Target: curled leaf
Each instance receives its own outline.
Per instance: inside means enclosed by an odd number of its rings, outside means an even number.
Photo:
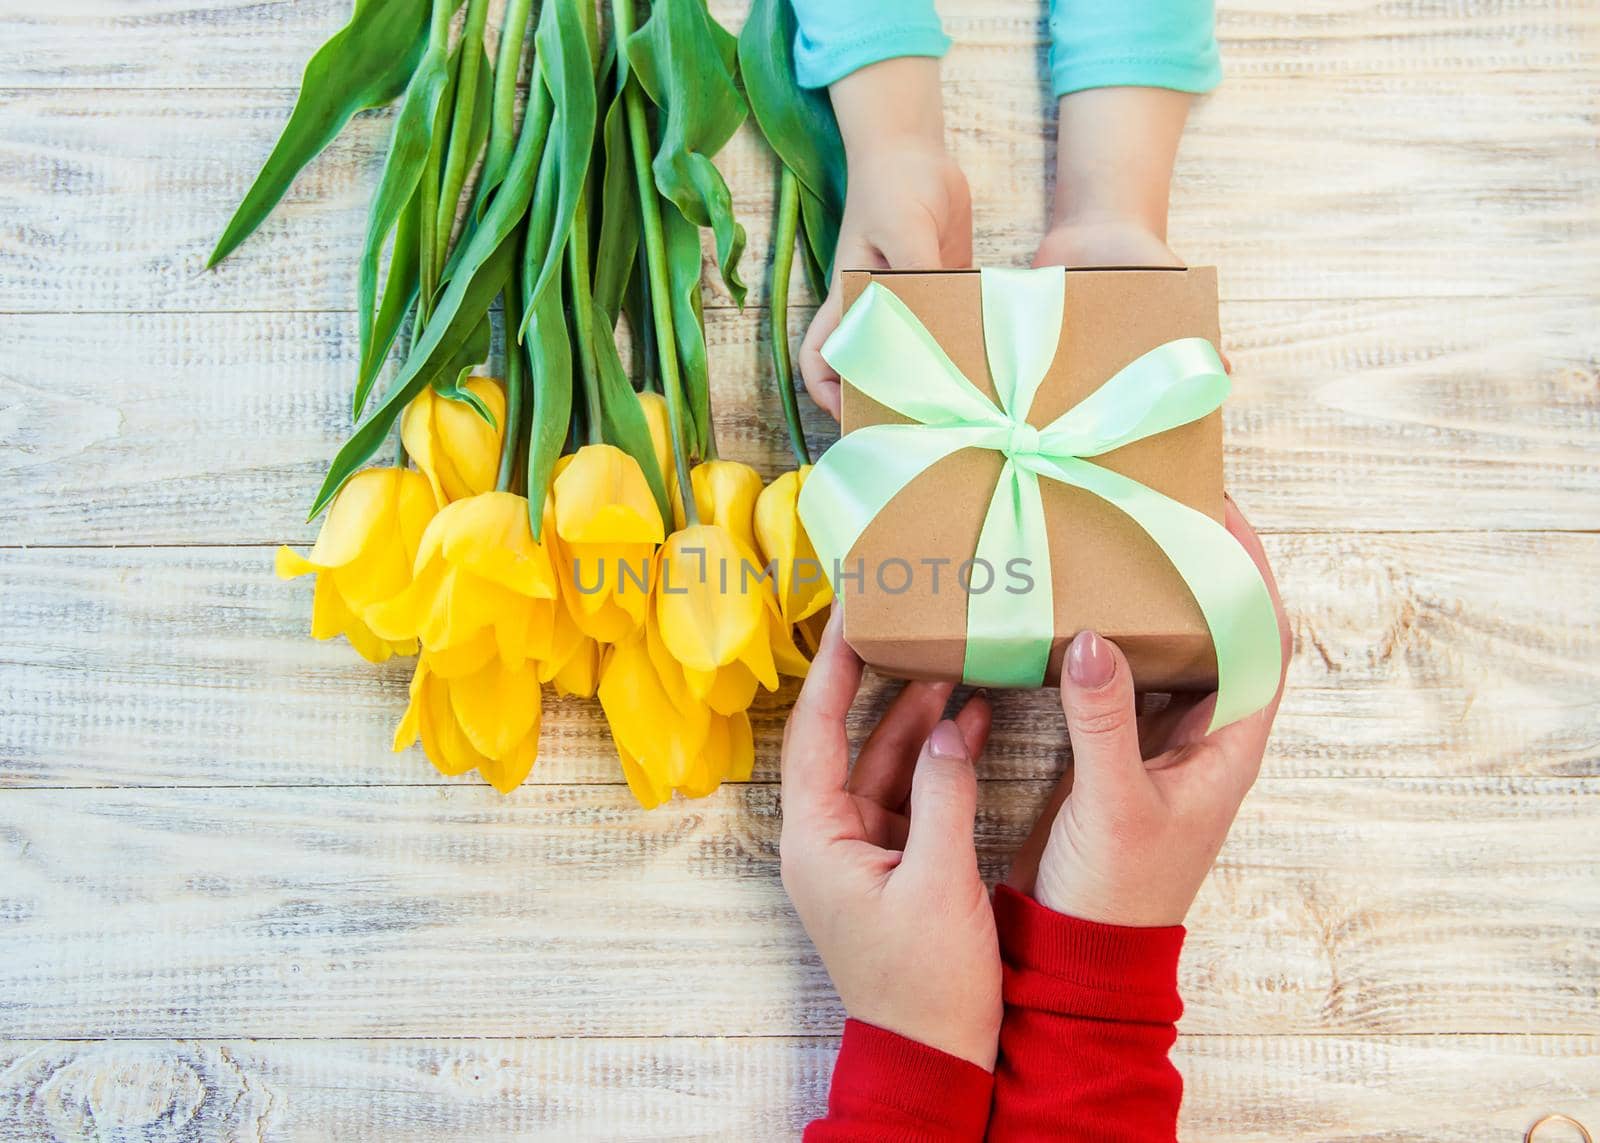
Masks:
[[[703,0],[674,0],[654,6],[648,19],[625,42],[628,63],[651,101],[660,109],[659,143],[652,165],[656,186],[689,223],[713,229],[722,279],[737,304],[742,305],[747,290],[737,271],[746,233],[734,216],[730,191],[711,159],[729,140],[748,114],[748,106],[736,83],[737,43],[711,16]]]

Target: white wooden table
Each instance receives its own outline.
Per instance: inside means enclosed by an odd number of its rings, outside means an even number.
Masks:
[[[307,640],[309,591],[271,578],[272,545],[309,540],[303,509],[343,431],[355,355],[353,266],[387,121],[366,116],[298,181],[280,213],[218,272],[201,271],[209,247],[287,114],[304,58],[347,13],[347,0],[0,0],[0,1139],[131,1140],[771,1139],[788,1137],[821,1106],[842,1013],[777,883],[776,747],[784,701],[759,713],[756,780],[646,814],[633,808],[593,709],[554,704],[533,782],[509,798],[387,750],[408,672]],[[1197,111],[1181,157],[1172,242],[1189,260],[1222,267],[1225,337],[1239,380],[1228,415],[1230,484],[1266,535],[1295,629],[1296,654],[1272,755],[1192,918],[1180,1050],[1189,1140],[1515,1140],[1539,1112],[1564,1109],[1600,1129],[1600,53],[1600,8],[1551,0],[1222,0],[1226,85]],[[1026,259],[1044,218],[1049,147],[1036,0],[943,4],[956,47],[945,68],[955,143],[973,181],[982,260]],[[998,872],[1062,763],[1050,696],[1005,697],[986,770],[978,828],[986,866]],[[782,420],[764,377],[759,311],[738,313],[712,288],[706,299],[724,451],[775,470]],[[746,131],[722,157],[752,239],[746,275],[760,280],[773,180],[760,144]]]

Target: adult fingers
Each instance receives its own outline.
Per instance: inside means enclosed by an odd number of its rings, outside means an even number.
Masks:
[[[1073,751],[1076,783],[1089,798],[1100,798],[1148,781],[1138,743],[1135,696],[1130,670],[1119,648],[1091,631],[1079,632],[1068,649],[1061,682],[1061,698]]]
[[[848,769],[849,748],[844,721],[861,683],[862,663],[843,640],[841,610],[836,608],[826,627],[818,649],[785,728],[782,756],[782,791],[785,810],[816,810],[843,796]]]
[[[955,722],[946,720],[934,727],[917,760],[910,797],[910,821],[904,854],[906,867],[928,869],[953,869],[952,863],[970,865],[976,862],[973,829],[976,809],[977,787],[974,765],[961,730]]]
[[[954,685],[948,682],[912,681],[900,691],[863,745],[850,776],[848,787],[851,792],[871,800],[891,810],[899,810],[906,802],[919,750],[941,718]]]
[[[1073,770],[1069,767],[1063,774],[1037,818],[1029,834],[1014,856],[1005,880],[1008,886],[1026,895],[1032,895],[1040,859],[1051,834],[1055,819],[1071,793],[1073,786]]]

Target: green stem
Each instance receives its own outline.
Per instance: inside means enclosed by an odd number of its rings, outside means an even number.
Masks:
[[[677,478],[686,519],[690,525],[698,525],[699,521],[684,445],[686,429],[684,402],[670,309],[665,247],[658,196],[651,167],[648,127],[641,93],[637,83],[629,83],[623,92],[644,234],[651,314],[655,331]],[[614,37],[620,47],[634,31],[633,0],[612,0]]]
[[[441,268],[446,261],[469,162],[472,157],[468,153],[481,58],[480,46],[483,40],[487,15],[487,0],[470,0],[460,43],[460,53],[448,147],[443,164],[442,184],[435,222],[435,261]]]
[[[567,266],[572,293],[571,304],[571,317],[585,404],[587,444],[602,443],[602,413],[595,344],[596,329],[593,318],[592,287],[588,255],[589,244],[587,196],[580,196],[577,203],[566,251]]]
[[[798,464],[803,466],[812,463],[801,421],[792,371],[787,329],[787,304],[799,221],[799,182],[793,171],[780,162],[781,173],[773,243],[773,264],[770,279],[769,310],[769,333],[774,372],[790,436],[790,442]]]
[[[418,324],[424,326],[430,316],[441,268],[435,256],[436,215],[438,211],[440,167],[442,160],[442,134],[439,121],[443,113],[442,107],[432,126],[432,138],[429,154],[420,179],[420,215],[419,236],[420,266],[419,277]],[[452,0],[434,0],[431,15],[430,39],[435,43],[447,44],[450,25],[455,6]]]
[[[521,435],[522,407],[526,382],[523,369],[524,349],[517,343],[515,332],[522,324],[521,285],[514,276],[503,293],[506,352],[506,409],[496,485],[496,491],[508,491],[513,481],[519,456],[518,446]]]
[[[516,140],[515,105],[523,48],[527,33],[532,0],[508,0],[503,19],[496,59],[490,131],[483,168],[483,178],[485,186],[503,178],[513,153]]]

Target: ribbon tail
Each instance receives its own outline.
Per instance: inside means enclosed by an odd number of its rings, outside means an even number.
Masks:
[[[1279,629],[1271,597],[1258,568],[1235,538],[1218,522],[1131,479],[1094,464],[1073,458],[1035,457],[1029,462],[1039,474],[1085,489],[1127,514],[1152,538],[1178,572],[1198,604],[1210,632],[1216,655],[1218,674],[1217,702],[1209,730],[1215,730],[1265,708],[1276,693],[1281,679],[1282,657]]]
[[[850,432],[828,449],[812,468],[803,485],[798,500],[798,512],[831,584],[837,589],[836,572],[870,522],[910,482],[933,465],[961,449],[975,445],[993,435],[993,430],[982,427],[935,427],[897,424],[870,426]]]
[[[962,680],[970,684],[1003,687],[1038,687],[1044,679],[1053,641],[1054,603],[1045,517],[1037,475],[1006,460],[982,527],[967,584],[969,589],[966,653]],[[1010,586],[1016,560],[1023,560],[1031,580],[1025,591]]]

